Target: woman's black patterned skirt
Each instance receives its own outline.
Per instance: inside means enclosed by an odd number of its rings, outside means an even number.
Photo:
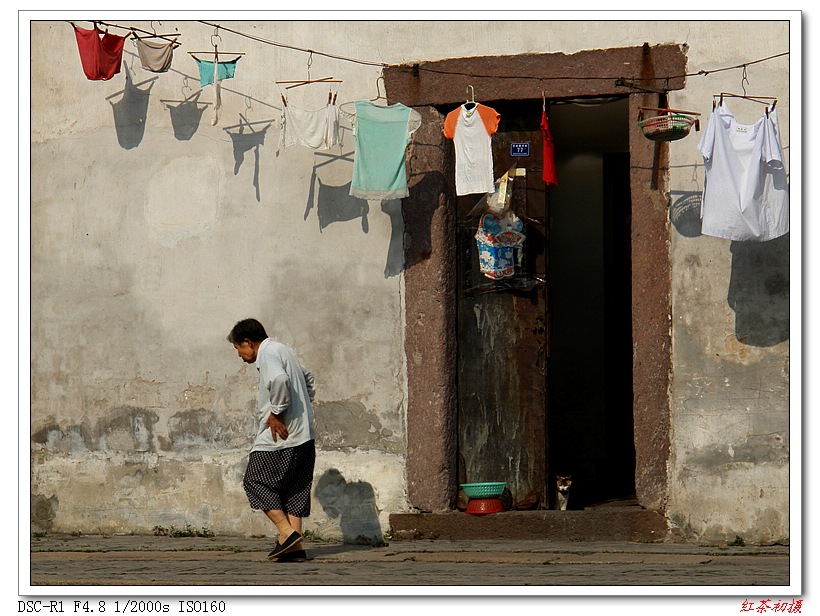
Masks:
[[[251,507],[260,510],[281,510],[288,514],[298,517],[309,517],[311,502],[311,491],[315,461],[315,444],[312,440],[298,446],[274,451],[251,451],[244,478],[243,485]]]

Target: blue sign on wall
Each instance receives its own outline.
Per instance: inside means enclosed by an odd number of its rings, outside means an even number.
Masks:
[[[530,156],[530,142],[512,142],[510,145],[510,156]]]

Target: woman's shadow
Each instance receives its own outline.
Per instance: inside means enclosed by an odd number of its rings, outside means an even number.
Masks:
[[[378,517],[375,495],[372,485],[366,482],[347,482],[339,470],[333,468],[324,472],[318,480],[315,487],[315,495],[327,516],[339,520],[344,543],[364,545],[384,545],[384,539]]]

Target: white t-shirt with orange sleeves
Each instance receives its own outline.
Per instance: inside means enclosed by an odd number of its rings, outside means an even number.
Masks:
[[[443,131],[444,135],[454,140],[455,154],[456,195],[463,195],[477,193],[490,193],[494,191],[493,165],[491,143],[492,135],[497,132],[500,119],[500,114],[490,107],[478,103],[469,111],[464,104],[446,115]]]

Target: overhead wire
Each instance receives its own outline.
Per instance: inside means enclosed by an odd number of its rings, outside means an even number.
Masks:
[[[267,39],[235,30],[213,22],[199,20],[200,23],[253,40],[278,47],[317,55],[358,64],[388,68],[388,63],[364,60],[296,46]],[[622,76],[539,76],[517,75],[498,75],[473,73],[425,67],[418,62],[412,65],[414,70],[473,77],[549,80],[605,80],[622,79]],[[696,72],[670,76],[656,77],[631,77],[630,81],[665,81],[696,76],[703,76],[722,71],[744,69],[748,66],[789,55],[788,51],[736,65],[707,70],[703,69]]]
[[[789,55],[790,52],[782,52],[777,54],[756,60],[743,63],[738,65],[709,70],[702,69],[696,73],[689,73],[683,76],[694,76],[707,75],[716,72],[739,69],[741,68],[745,70],[747,66],[784,56]]]
[[[255,41],[277,47],[321,56],[333,59],[364,65],[387,68],[391,65],[387,63],[359,59],[292,45],[268,39],[236,30],[217,23],[197,19],[199,23]],[[424,71],[433,73],[485,78],[531,79],[540,81],[557,80],[601,80],[605,81],[616,80],[627,81],[621,76],[581,76],[577,75],[565,76],[500,75],[450,70],[426,67],[419,63],[413,63],[413,70]],[[629,77],[630,82],[662,81],[669,82],[670,80],[698,76],[704,76],[724,71],[741,69],[745,70],[748,66],[789,55],[791,53],[787,51],[731,66],[708,69],[703,69],[693,72],[677,75],[658,77]],[[106,26],[149,33],[138,28],[99,21],[95,21]]]
[[[294,46],[263,38],[258,36],[240,32],[224,26],[220,24],[199,20],[200,23],[253,40],[274,46],[322,56],[334,59],[346,61],[360,64],[383,67],[389,66],[384,63],[363,60],[345,57],[343,56]]]
[[[181,33],[178,32],[166,34],[160,34],[132,26],[125,26],[98,20],[90,20],[91,23],[95,25],[99,24],[104,26],[107,28],[111,27],[124,30],[128,30],[133,34],[140,32],[152,37],[163,39],[175,43],[175,46],[180,46],[175,37],[181,36]],[[68,23],[74,26],[74,21],[90,21],[88,20],[68,20]]]

